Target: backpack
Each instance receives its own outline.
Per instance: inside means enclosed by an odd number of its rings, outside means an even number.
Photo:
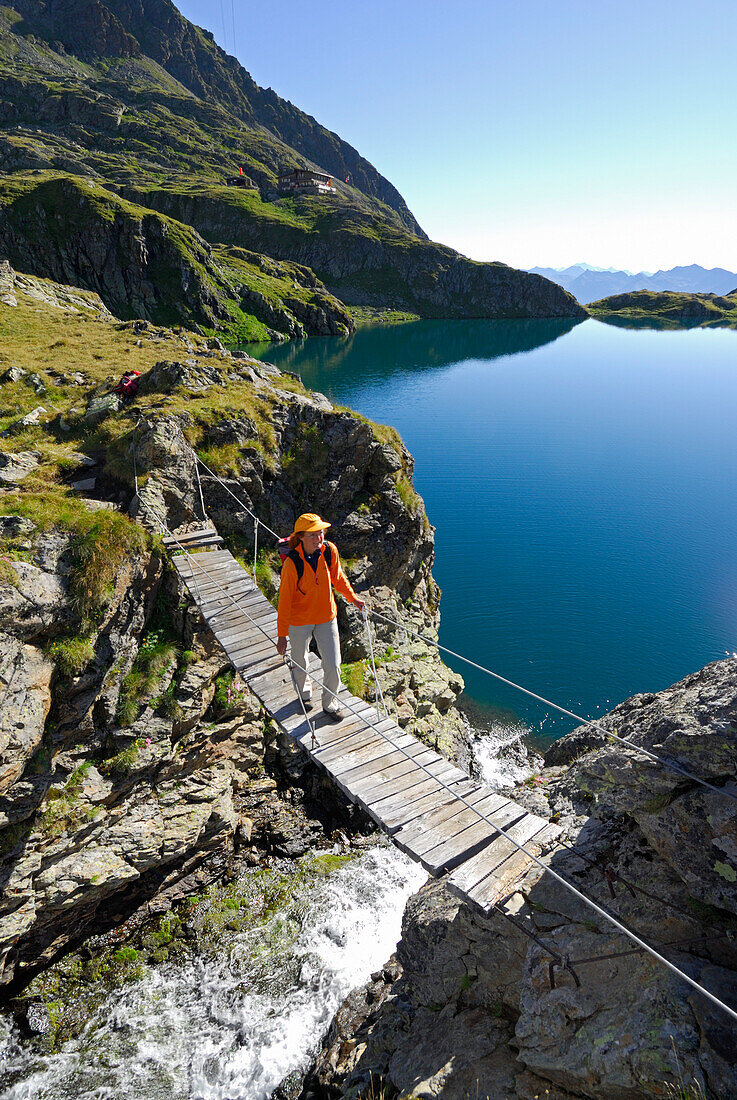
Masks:
[[[282,563],[289,557],[296,567],[298,586],[301,581],[304,570],[304,560],[296,549],[291,550],[289,546],[289,538],[283,538],[278,541],[277,547]],[[332,565],[332,551],[330,543],[325,543],[324,557],[329,571]]]

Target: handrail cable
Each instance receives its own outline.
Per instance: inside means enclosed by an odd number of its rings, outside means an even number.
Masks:
[[[692,773],[675,761],[655,753],[601,726],[594,720],[585,718],[518,684],[458,653],[442,645],[434,639],[421,634],[373,609],[370,614],[384,622],[405,630],[415,638],[435,647],[439,650],[452,656],[510,686],[574,719],[581,724],[589,726],[609,738],[625,745],[686,778],[732,800],[737,802],[737,796],[724,788],[719,787]]]
[[[387,734],[338,694],[323,687],[339,703],[344,706],[368,727],[385,739],[395,750],[400,752],[416,766],[424,771],[458,801],[509,841],[520,851],[567,890],[591,908],[678,977],[723,1010],[737,1022],[737,1011],[731,1008],[657,951],[602,906],[588,897],[526,848],[502,827],[495,823],[468,801],[465,796],[453,790],[446,781],[432,773],[428,767],[409,755],[405,749],[394,742]],[[273,644],[273,639],[253,618],[247,609],[242,607],[237,599],[229,594],[223,586],[201,565],[196,565],[217,589]],[[189,561],[193,574],[195,570],[194,557],[169,530],[170,535]],[[308,674],[308,670],[292,660],[293,666]],[[168,530],[164,521],[156,517],[163,529]]]
[[[737,802],[737,795],[694,774],[676,761],[660,755],[600,726],[595,720],[585,718],[536,693],[457,652],[389,617],[373,609],[368,613],[373,617],[402,630],[413,637],[424,642],[511,687],[573,719],[580,724],[591,727],[611,739],[623,744],[689,780],[731,800]],[[224,481],[203,462],[194,450],[190,448],[195,458],[220,485],[262,526],[278,540],[280,536],[258,518],[249,506],[231,491]]]

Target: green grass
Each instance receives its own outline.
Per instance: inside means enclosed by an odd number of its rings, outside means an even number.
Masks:
[[[72,599],[84,622],[98,613],[111,599],[114,582],[119,572],[132,557],[141,556],[146,552],[149,540],[145,530],[120,513],[104,510],[91,513],[85,523],[80,525],[74,534],[72,544],[72,572],[70,576],[70,588]]]
[[[99,771],[104,775],[115,778],[121,778],[127,776],[134,768],[143,744],[141,738],[136,738],[128,747],[99,764]]]
[[[407,477],[400,475],[397,480],[396,485],[396,490],[405,508],[413,515],[425,510],[422,499],[414,489]]]
[[[97,617],[110,600],[117,575],[125,565],[148,551],[152,541],[144,529],[121,513],[107,510],[91,511],[65,488],[49,482],[43,475],[27,478],[18,489],[5,493],[0,501],[0,514],[15,514],[31,519],[40,530],[59,529],[71,534],[72,567],[68,582],[74,607],[84,624],[88,624]]]
[[[78,676],[94,658],[94,648],[91,639],[78,636],[73,636],[54,641],[47,646],[46,653],[55,663],[60,674],[67,678]]]
[[[347,306],[348,311],[357,327],[363,327],[373,325],[396,325],[420,320],[419,314],[387,308],[364,306]]]
[[[368,688],[367,663],[364,659],[351,663],[343,663],[341,666],[341,680],[351,694],[358,698],[368,698]]]
[[[3,554],[0,558],[0,586],[4,585],[18,588],[18,575],[11,560]]]
[[[116,717],[120,726],[131,726],[137,717],[144,703],[155,695],[157,687],[178,658],[178,648],[164,627],[148,630],[144,637],[131,670],[124,679],[120,691]]]

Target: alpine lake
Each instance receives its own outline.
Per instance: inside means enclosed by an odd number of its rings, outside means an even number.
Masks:
[[[442,590],[440,643],[580,716],[594,718],[634,693],[658,691],[737,647],[737,332],[717,328],[670,331],[615,327],[591,319],[579,324],[562,321],[427,321],[359,328],[353,336],[245,347],[249,353],[299,375],[308,387],[398,430],[415,460],[415,486],[436,529],[435,578]],[[576,722],[451,656],[444,659],[466,678],[466,706],[478,725],[525,732],[539,748],[573,728]]]

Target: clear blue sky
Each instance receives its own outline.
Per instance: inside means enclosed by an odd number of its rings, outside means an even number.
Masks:
[[[562,266],[579,261],[640,271],[691,263],[737,269],[737,143],[734,136],[737,6],[732,0],[697,5],[691,0],[484,0],[383,0],[324,3],[307,0],[183,0],[177,5],[188,19],[211,30],[219,44],[236,56],[259,84],[269,86],[349,141],[397,187],[429,235],[473,257],[520,266]]]

